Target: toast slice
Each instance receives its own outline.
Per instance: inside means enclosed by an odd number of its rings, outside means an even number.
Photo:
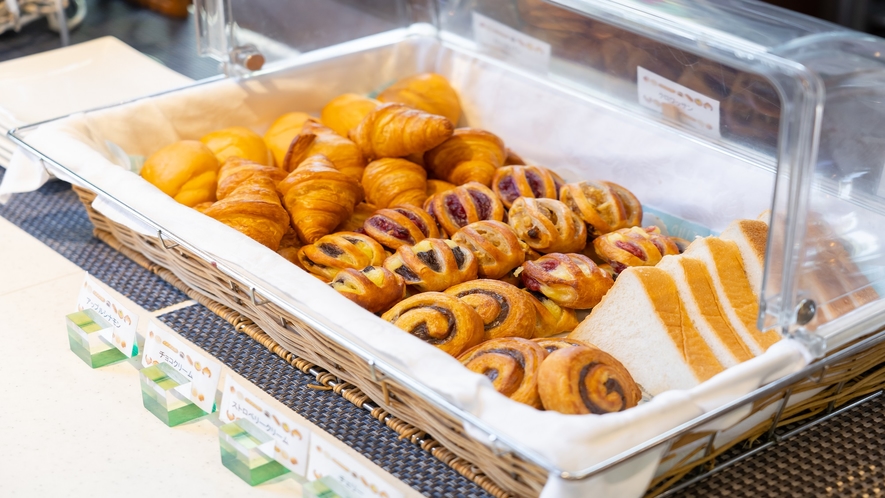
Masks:
[[[664,271],[655,267],[631,267],[622,272],[613,286],[587,318],[568,337],[589,342],[620,360],[638,383],[653,396],[671,389],[687,389],[695,386],[725,369],[693,325],[678,294],[673,278]]]
[[[721,239],[734,242],[739,249],[743,262],[743,266],[757,300],[761,293],[761,288],[764,269],[764,262],[768,233],[768,225],[762,221],[754,220],[735,220],[727,226],[720,236]]]
[[[679,295],[694,326],[707,343],[718,360],[727,368],[754,357],[753,353],[726,317],[726,313],[717,297],[710,274],[706,266],[700,260],[678,256],[665,256],[656,267],[665,271],[673,278]]]

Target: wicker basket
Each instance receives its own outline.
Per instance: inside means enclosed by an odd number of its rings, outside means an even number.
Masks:
[[[498,453],[464,433],[461,421],[443,412],[395,381],[386,378],[354,353],[343,349],[321,333],[272,303],[256,299],[243,284],[232,279],[207,262],[177,246],[171,247],[161,239],[142,235],[110,220],[91,207],[95,194],[83,188],[74,187],[96,229],[109,234],[125,249],[137,253],[170,272],[193,291],[226,308],[223,317],[237,323],[244,317],[257,325],[253,337],[271,350],[287,359],[292,355],[323,368],[342,383],[353,385],[380,407],[399,421],[387,423],[404,437],[427,433],[458,458],[444,458],[434,451],[436,444],[421,445],[496,496],[538,496],[547,479],[547,471],[510,453]],[[861,395],[881,389],[885,384],[885,368],[879,365],[885,358],[885,341],[875,346],[821,369],[820,374],[797,383],[754,403],[753,413],[780,402],[775,414],[731,441],[718,446],[713,445],[715,433],[687,433],[673,441],[663,460],[679,458],[677,464],[656,478],[649,489],[649,495],[659,494],[701,465],[711,467],[717,457],[738,443],[755,441],[765,434],[774,435],[777,428],[829,411]],[[788,406],[790,396],[813,389],[821,391],[801,403]],[[679,449],[691,444],[697,446],[686,455],[676,456]],[[463,461],[472,462],[473,466],[465,466]],[[708,444],[697,444],[706,439]]]

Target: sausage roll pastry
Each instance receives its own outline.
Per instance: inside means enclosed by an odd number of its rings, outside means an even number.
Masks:
[[[423,208],[434,217],[445,232],[450,236],[466,225],[483,220],[493,220],[502,221],[505,212],[502,203],[492,191],[483,185],[475,182],[471,182],[451,190],[437,194],[427,199]]]
[[[380,266],[368,266],[360,270],[349,268],[339,271],[329,285],[344,296],[372,313],[384,312],[396,303],[404,299],[406,294],[406,287],[402,278]]]
[[[405,159],[393,158],[386,158],[371,162],[363,172],[362,185],[365,190],[367,202],[382,208],[403,204],[411,204],[415,206],[422,206],[427,197],[427,177],[426,170],[422,167]]]
[[[537,408],[542,407],[538,389],[538,371],[547,354],[546,350],[533,341],[520,338],[498,338],[483,343],[463,353],[458,359],[470,370],[488,377],[497,391],[513,400]]]
[[[502,167],[506,156],[504,144],[496,135],[483,130],[468,128],[461,128],[454,131],[453,135],[444,142],[424,154],[425,165],[436,177],[457,185],[461,185],[474,181],[489,187],[497,168]]]
[[[637,198],[628,190],[612,182],[600,181],[584,181],[565,185],[560,188],[560,200],[564,203],[585,222],[591,227],[591,236],[595,237],[615,230],[640,225],[642,218],[642,208]]]
[[[601,414],[617,412],[636,406],[641,398],[641,392],[630,374],[619,361],[601,350],[593,347],[576,346],[557,350],[549,354],[540,366],[538,374],[538,389],[541,401],[545,409],[567,414]]]
[[[395,250],[404,245],[412,245],[427,238],[440,238],[440,233],[435,219],[422,209],[411,205],[401,205],[379,210],[369,217],[364,224],[363,231],[385,246]]]
[[[481,317],[467,304],[455,297],[440,292],[426,292],[405,299],[383,314],[382,319],[456,357],[466,350],[478,344],[483,338],[483,323]]]
[[[546,198],[557,199],[560,187],[564,184],[563,180],[555,173],[548,169],[540,166],[517,166],[500,167],[496,172],[492,182],[492,187],[494,191],[500,198],[505,207],[509,209],[514,201],[519,197]]]
[[[635,227],[618,230],[596,238],[593,243],[597,255],[608,263],[616,274],[631,266],[655,266],[665,255],[675,255],[680,254],[680,247],[669,237],[662,235],[659,228],[654,226],[643,228]]]
[[[347,268],[361,269],[373,265],[381,265],[387,255],[383,247],[370,236],[353,232],[341,232],[324,236],[312,244],[302,247],[298,255],[299,261],[304,269],[328,281],[332,279],[341,270]]]
[[[408,285],[413,285],[422,292],[433,291],[441,291],[459,283],[475,279],[477,275],[477,265],[475,257],[468,249],[450,240],[438,239],[425,239],[412,246],[400,246],[395,253],[384,261],[384,267],[402,277]]]
[[[380,106],[369,113],[357,126],[349,132],[349,136],[359,147],[364,157],[369,160],[392,157],[403,157],[416,153],[422,153],[435,147],[451,137],[454,131],[454,125],[445,117],[431,114],[396,103],[391,103]]]
[[[501,337],[514,337],[531,338],[534,332],[535,320],[535,309],[529,298],[522,290],[509,284],[495,280],[481,279],[459,284],[449,288],[445,292],[458,298],[473,307],[482,318],[484,323],[484,340],[489,340]]]
[[[614,283],[612,277],[586,256],[579,254],[567,254],[554,253],[543,256],[535,261],[527,261],[523,266],[524,270],[521,274],[525,286],[530,290],[540,292],[561,306],[576,309],[588,309],[598,304]]]
[[[480,278],[499,279],[506,276],[509,272],[523,263],[526,259],[527,245],[518,238],[514,230],[508,225],[500,221],[490,220],[483,220],[465,226],[452,235],[452,240],[469,248],[478,261],[478,274]]]
[[[529,247],[543,253],[560,252],[564,253],[579,252],[586,246],[587,234],[585,223],[563,203],[557,200],[543,198],[539,199],[520,197],[515,200],[509,212],[509,223],[521,240],[527,243]]]
[[[579,323],[574,310],[569,308],[563,308],[547,297],[538,292],[523,290],[531,299],[536,311],[536,321],[534,331],[533,338],[545,338],[566,332],[570,332],[576,328]]]

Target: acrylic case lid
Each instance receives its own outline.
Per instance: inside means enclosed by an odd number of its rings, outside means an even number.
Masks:
[[[759,328],[774,329],[806,341],[817,355],[875,327],[885,309],[880,299],[885,271],[885,87],[885,40],[751,0],[370,0],[280,0],[268,3],[239,0],[195,0],[200,53],[222,61],[228,74],[245,75],[264,66],[265,71],[317,57],[331,47],[371,45],[384,37],[426,36],[516,71],[529,78],[595,100],[601,105],[636,117],[673,139],[703,143],[732,164],[736,160],[762,173],[765,179],[753,193],[768,210],[742,213],[743,218],[762,217],[770,223],[763,281],[759,294]],[[712,206],[678,206],[680,189],[714,188],[705,178],[716,176],[718,164],[709,164],[708,177],[683,178],[680,171],[658,169],[652,173],[674,199],[668,209],[717,233],[728,221],[717,219]],[[624,176],[641,173],[627,163],[617,168]],[[748,192],[716,192],[725,200]]]

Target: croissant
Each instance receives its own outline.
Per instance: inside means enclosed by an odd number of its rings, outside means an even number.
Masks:
[[[550,299],[538,292],[523,290],[530,297],[536,311],[536,321],[533,338],[545,338],[565,332],[570,332],[579,325],[574,309],[563,308]]]
[[[140,174],[143,178],[180,203],[191,207],[202,203],[215,201],[218,172],[220,165],[214,153],[201,142],[188,140],[173,143],[162,148],[150,155],[145,162]]]
[[[533,249],[545,253],[557,252],[568,253],[581,251],[586,245],[587,233],[585,223],[563,203],[557,200],[543,198],[539,199],[520,197],[515,200],[509,212],[509,224],[516,231],[517,235]]]
[[[601,414],[621,411],[636,406],[641,399],[641,392],[630,374],[621,363],[610,355],[595,347],[575,346],[557,350],[549,354],[540,366],[537,376],[537,383],[540,399],[545,409],[567,414]]]
[[[369,236],[353,232],[340,232],[322,237],[314,243],[301,248],[298,254],[298,258],[303,268],[311,273],[328,281],[334,278],[340,270],[347,268],[362,269],[368,266],[381,265],[388,255],[379,243]]]
[[[438,239],[425,239],[412,246],[403,245],[391,256],[384,261],[384,267],[402,277],[408,285],[413,285],[422,292],[431,291],[440,291],[462,282],[475,279],[477,275],[477,265],[475,257],[468,249],[450,240]]]
[[[402,204],[411,204],[417,206],[422,206],[427,197],[427,186],[426,169],[405,159],[391,158],[375,160],[367,166],[363,173],[362,184],[366,194],[367,202],[382,208]]]
[[[448,191],[457,187],[453,184],[440,180],[432,179],[428,179],[426,183],[426,193],[428,198],[438,193]]]
[[[471,182],[446,192],[437,194],[427,199],[424,205],[424,209],[433,216],[446,233],[451,236],[461,228],[471,223],[483,220],[493,220],[502,221],[504,214],[504,209],[502,203],[493,192],[482,184]]]
[[[573,339],[563,338],[535,338],[534,341],[548,352],[548,355],[553,352],[558,350],[576,346],[595,347],[585,342]]]
[[[298,258],[298,254],[302,246],[294,229],[290,225],[287,226],[287,230],[283,236],[277,251],[278,254],[287,260],[300,268],[304,269]]]
[[[369,160],[388,157],[403,157],[432,149],[450,137],[455,129],[452,123],[444,117],[409,108],[402,104],[391,103],[380,106],[372,111],[353,129],[349,133],[350,138],[358,145],[364,158]]]
[[[280,242],[289,225],[289,218],[285,210],[282,206],[273,181],[269,177],[257,175],[247,179],[239,185],[224,199],[216,202],[205,210],[205,214],[235,229],[275,251],[279,248]]]
[[[503,166],[506,156],[504,144],[497,136],[487,131],[470,128],[461,128],[454,131],[452,136],[434,148],[424,154],[425,165],[436,177],[457,185],[461,185],[474,181],[489,187],[495,174],[496,169]]]
[[[569,208],[591,227],[591,236],[597,236],[619,229],[640,225],[642,218],[642,208],[638,200],[630,191],[612,182],[600,181],[584,181],[564,185],[560,190],[560,200],[566,204]]]
[[[539,166],[505,166],[496,170],[492,183],[493,190],[501,199],[505,207],[509,209],[515,199],[519,197],[548,198],[557,199],[559,190],[564,182],[557,174],[546,168]]]
[[[427,238],[439,238],[440,234],[435,219],[422,209],[411,205],[402,205],[387,209],[379,210],[366,220],[363,231],[385,246],[395,250],[404,245],[412,245]]]
[[[304,124],[311,118],[308,114],[301,112],[291,112],[281,116],[274,121],[265,134],[263,138],[274,159],[276,165],[282,168],[284,163],[285,156],[293,140],[299,135]]]
[[[216,191],[216,196],[218,200],[224,199],[228,195],[241,183],[252,176],[260,175],[269,177],[275,184],[282,180],[286,175],[286,171],[274,166],[269,166],[257,163],[238,157],[230,157],[224,163],[219,171],[218,184]]]
[[[525,261],[527,245],[519,239],[511,227],[504,222],[492,220],[483,220],[465,226],[452,235],[452,240],[467,247],[476,257],[478,261],[478,273],[480,278],[500,279]]]
[[[371,204],[365,202],[361,202],[355,207],[352,215],[346,220],[337,226],[332,232],[345,232],[343,231],[362,233],[365,221],[377,211],[377,207]]]
[[[363,191],[357,180],[337,170],[325,156],[317,155],[308,158],[297,168],[278,184],[279,191],[283,196],[285,206],[291,217],[292,224],[301,240],[306,243],[313,243],[323,236],[329,234],[339,224],[351,216],[357,203],[363,199]]]
[[[521,276],[527,289],[540,292],[562,307],[581,309],[593,308],[614,284],[612,277],[586,256],[579,254],[564,254],[554,253],[546,255],[535,261],[529,261],[524,264]]]
[[[504,166],[521,165],[525,165],[526,163],[522,157],[515,152],[509,148],[506,148],[506,155],[504,163]]]
[[[457,358],[471,371],[488,376],[496,390],[515,401],[537,408],[542,408],[541,399],[538,392],[538,372],[548,353],[534,341],[514,337],[512,338],[500,338],[487,341],[463,353]]]
[[[530,299],[523,291],[513,285],[495,280],[481,279],[462,283],[448,288],[445,293],[457,297],[474,308],[483,320],[484,324],[484,335],[483,340],[489,340],[501,337],[513,337],[532,338],[536,319],[535,309]]]
[[[444,116],[453,124],[457,124],[460,118],[461,110],[459,99],[457,94],[446,79],[440,75],[432,73],[424,73],[405,78],[396,82],[378,95],[378,100],[385,102],[397,102],[433,114]]]
[[[367,114],[382,104],[377,100],[351,93],[347,93],[339,96],[331,100],[323,107],[320,117],[322,123],[343,137],[347,137],[349,131],[357,126]]]
[[[358,147],[348,139],[340,136],[332,130],[311,119],[304,123],[301,132],[291,143],[281,166],[287,171],[291,172],[308,157],[320,154],[325,156],[332,164],[334,168],[352,177],[357,180],[361,180],[366,163]]]
[[[199,211],[197,212],[205,213],[206,210],[214,204],[214,202],[212,201],[205,201],[207,202],[202,202],[191,207],[194,208],[192,209]]]
[[[679,246],[669,237],[662,235],[659,228],[655,226],[645,228],[635,227],[621,229],[598,237],[592,242],[598,256],[611,265],[613,271],[618,274],[628,267],[633,266],[655,266],[665,255],[675,255],[680,254]]]
[[[364,308],[373,313],[385,311],[406,297],[406,287],[402,278],[380,266],[369,266],[361,270],[350,268],[342,269],[331,282],[330,286],[349,299]]]
[[[483,339],[483,321],[474,309],[459,299],[441,292],[426,292],[405,299],[383,314],[382,319],[456,357],[466,350],[478,344]]]

